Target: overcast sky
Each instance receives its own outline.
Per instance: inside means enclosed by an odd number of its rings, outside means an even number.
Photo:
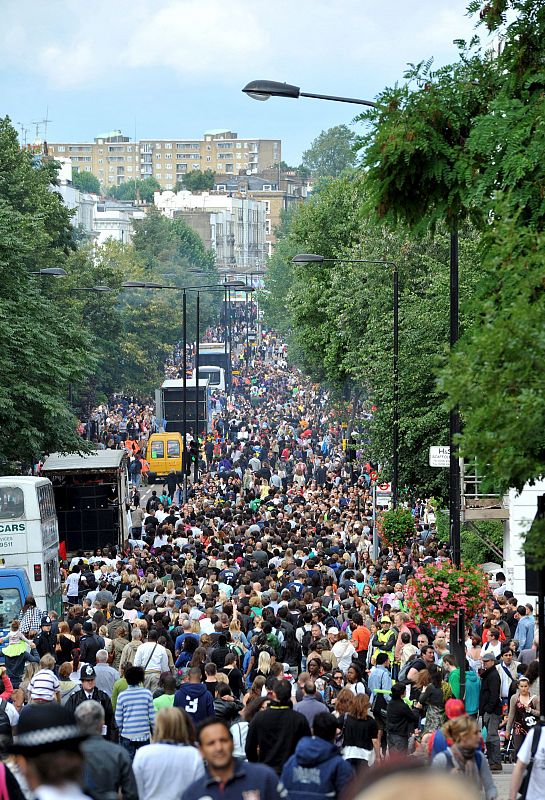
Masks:
[[[48,141],[89,141],[101,132],[118,128],[131,137],[200,138],[207,129],[228,128],[243,136],[282,139],[284,160],[299,164],[303,150],[323,129],[352,120],[357,110],[352,106],[309,100],[274,99],[262,104],[249,99],[239,91],[249,81],[258,77],[298,84],[302,90],[372,99],[381,88],[401,79],[406,64],[433,56],[437,67],[457,57],[453,39],[471,37],[474,23],[465,14],[467,0],[98,0],[1,0],[2,22],[0,30],[0,113],[31,128],[30,138],[34,137],[33,121],[49,116]]]

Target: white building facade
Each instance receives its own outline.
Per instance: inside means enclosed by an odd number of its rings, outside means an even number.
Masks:
[[[236,197],[210,193],[194,194],[188,191],[174,192],[173,191],[155,192],[154,201],[157,208],[166,216],[172,219],[181,218],[201,236],[206,247],[214,251],[219,271],[226,274],[241,273],[248,273],[259,270],[265,266],[267,252],[266,238],[267,226],[267,211],[265,202],[243,197]]]

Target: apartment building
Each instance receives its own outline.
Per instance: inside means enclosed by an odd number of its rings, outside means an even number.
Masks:
[[[282,212],[287,210],[295,203],[303,203],[309,192],[308,183],[287,172],[279,173],[278,169],[267,169],[260,175],[216,175],[214,188],[215,192],[233,197],[245,197],[262,202],[265,208],[265,250],[267,255],[271,256],[276,240],[276,230],[280,224]]]
[[[227,130],[214,130],[206,132],[202,139],[145,139],[135,142],[117,130],[98,135],[92,142],[76,143],[49,143],[49,153],[54,157],[70,158],[74,171],[88,171],[96,176],[104,187],[120,185],[131,180],[154,177],[163,189],[171,190],[184,175],[193,170],[207,170],[228,175],[255,174],[279,164],[281,160],[281,141],[276,139],[238,138],[238,133]]]
[[[167,191],[155,193],[154,202],[161,212],[172,219],[181,218],[194,230],[199,234],[206,248],[214,251],[218,269],[221,273],[230,274],[234,272],[247,273],[260,270],[264,267],[266,258],[266,207],[263,202],[247,198],[205,193],[195,194],[185,191],[177,192]]]

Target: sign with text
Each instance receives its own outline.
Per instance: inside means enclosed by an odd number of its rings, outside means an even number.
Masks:
[[[429,449],[429,464],[431,467],[448,468],[450,465],[450,446],[431,446]]]

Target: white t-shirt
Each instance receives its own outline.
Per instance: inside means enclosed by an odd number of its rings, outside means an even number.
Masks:
[[[526,800],[541,800],[545,795],[545,738],[542,728],[539,744],[536,753],[526,796]],[[518,753],[518,759],[525,764],[529,763],[531,759],[531,753],[534,730],[532,729],[528,734]]]
[[[70,573],[67,578],[67,597],[74,597],[78,595],[80,577],[80,573]]]

